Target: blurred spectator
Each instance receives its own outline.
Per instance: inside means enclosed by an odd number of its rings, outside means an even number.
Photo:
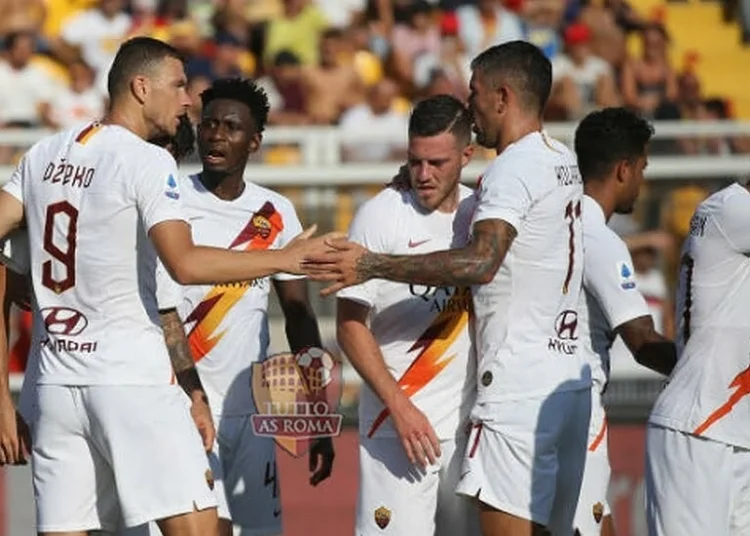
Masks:
[[[626,104],[646,116],[653,117],[654,113],[658,106],[666,102],[674,102],[678,96],[677,77],[670,64],[667,52],[667,47],[669,40],[667,32],[661,24],[654,23],[645,27],[642,31],[642,57],[638,59],[628,59],[625,63],[622,74],[622,93]]]
[[[461,96],[456,94],[456,86],[448,75],[441,68],[434,68],[429,74],[428,81],[422,92],[421,97],[426,98],[439,95],[447,94],[452,95],[457,98],[465,100],[465,91],[463,91]]]
[[[604,5],[612,14],[616,23],[626,34],[632,32],[641,30],[649,24],[626,0],[605,0]]]
[[[519,15],[524,23],[524,38],[542,50],[547,58],[551,60],[558,54],[561,44],[558,31],[563,25],[563,18],[566,4],[565,0],[512,0],[518,2]]]
[[[298,57],[303,65],[315,65],[318,61],[318,44],[320,36],[328,26],[328,22],[319,8],[308,0],[283,0],[284,11],[282,16],[271,20],[266,28],[264,54],[266,62],[271,61],[281,50],[288,50]]]
[[[100,92],[94,87],[94,74],[92,69],[83,62],[76,62],[70,66],[70,86],[61,90],[52,97],[45,123],[54,128],[61,129],[69,128],[101,118],[104,112],[104,99]]]
[[[350,47],[351,61],[354,68],[364,83],[367,88],[384,77],[383,66],[380,58],[370,50],[370,35],[368,23],[364,21],[351,25],[347,32],[347,38],[346,43]]]
[[[619,102],[612,69],[607,62],[592,53],[590,47],[591,34],[589,29],[584,23],[576,23],[566,29],[564,35],[566,53],[558,56],[552,60],[553,89],[552,90],[551,107],[558,106],[564,110],[565,119],[579,119],[597,107],[616,106]]]
[[[675,100],[681,119],[696,120],[702,114],[703,104],[703,95],[700,80],[693,70],[689,70],[682,73],[677,80],[677,98]]]
[[[397,86],[392,80],[384,79],[368,89],[367,102],[352,108],[343,115],[340,124],[344,160],[362,162],[380,162],[392,160],[401,160],[405,158],[406,136],[408,124],[408,116],[394,109],[395,99],[397,95]],[[373,135],[377,140],[363,142],[355,138],[363,133]]]
[[[710,153],[715,154],[746,154],[750,153],[750,138],[746,136],[735,136],[737,137],[719,138],[715,138],[708,140],[708,148]],[[711,121],[721,120],[723,121],[733,119],[728,102],[723,99],[714,98],[704,101],[704,113],[701,119]]]
[[[132,23],[131,17],[124,11],[125,4],[124,0],[99,0],[97,7],[83,11],[65,22],[62,28],[61,37],[68,49],[68,63],[79,57],[95,70],[98,78],[97,86],[106,96],[106,85],[108,71],[119,46],[128,36]]]
[[[211,80],[205,76],[195,76],[189,80],[187,90],[192,103],[191,109],[188,111],[188,115],[192,123],[195,125],[199,124],[202,110],[202,102],[199,95],[204,91],[209,88],[211,84]]]
[[[433,7],[424,0],[414,0],[410,7],[408,23],[397,23],[392,30],[391,40],[393,59],[396,74],[400,82],[408,87],[414,82],[414,68],[415,62],[421,55],[436,56],[440,54],[441,47],[440,32],[433,15]]]
[[[626,59],[626,34],[617,22],[614,13],[603,2],[595,0],[583,0],[577,20],[587,25],[592,32],[591,46],[592,52],[606,61],[619,73]]]
[[[187,0],[131,0],[130,9],[133,21],[131,33],[141,35],[147,35],[168,42],[170,35],[170,27],[174,21],[188,20],[188,9]]]
[[[456,12],[458,20],[458,31],[465,48],[466,53],[471,59],[487,48],[504,42],[524,39],[524,30],[521,21],[517,15],[504,8],[501,0],[478,0],[476,5],[463,5]]]
[[[4,0],[0,2],[0,36],[4,37],[14,32],[23,31],[28,31],[36,33],[42,28],[45,15],[45,4],[44,0]]]
[[[291,51],[281,51],[276,56],[266,75],[257,81],[258,86],[264,89],[268,97],[270,107],[269,118],[269,124],[276,125],[301,125],[310,123],[310,119],[307,114],[307,99],[302,82],[300,61]]]
[[[30,31],[9,34],[5,41],[5,54],[0,64],[0,126],[5,128],[12,127],[33,127],[41,125],[45,110],[59,89],[58,83],[48,76],[46,72],[31,62],[33,56],[35,52],[35,36]]]
[[[353,66],[342,64],[344,49],[344,33],[338,29],[329,29],[322,36],[320,43],[320,61],[318,65],[303,68],[302,73],[303,86],[306,93],[307,114],[316,124],[331,124],[336,123],[343,112],[354,105],[359,104],[364,100],[364,84]]]
[[[453,95],[461,100],[465,100],[468,96],[468,87],[471,75],[471,59],[465,52],[465,48],[457,32],[458,28],[458,19],[454,16],[444,16],[441,21],[441,32],[442,36],[439,53],[430,53],[419,56],[416,60],[414,67],[414,82],[417,89],[423,91],[436,83],[442,84],[444,80],[448,82],[445,93]]]
[[[343,29],[348,27],[358,18],[364,13],[366,6],[366,0],[315,0],[316,4],[332,27]]]
[[[215,47],[211,64],[211,69],[207,76],[212,80],[229,77],[234,77],[254,74],[251,72],[244,72],[248,68],[254,70],[254,64],[252,67],[247,64],[243,65],[243,56],[245,52],[243,48],[243,44],[238,38],[231,34],[227,33],[222,33],[215,37]]]

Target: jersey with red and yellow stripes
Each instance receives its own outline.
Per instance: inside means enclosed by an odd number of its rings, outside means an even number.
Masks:
[[[255,412],[250,386],[250,375],[252,364],[265,359],[269,344],[267,316],[270,277],[227,284],[186,286],[182,290],[183,298],[177,309],[184,323],[193,355],[211,406],[217,413],[227,416],[246,415]],[[237,199],[229,201],[222,200],[206,189],[197,176],[191,176],[182,183],[183,201],[186,215],[192,227],[193,240],[197,245],[217,247],[240,251],[258,249],[278,249],[283,247],[302,231],[301,225],[291,202],[283,196],[260,186],[247,182],[244,191]],[[273,279],[286,280],[299,278],[288,274],[277,274]]]
[[[339,291],[338,298],[353,300],[371,308],[370,329],[380,348],[388,369],[415,404],[429,419],[439,439],[452,439],[474,403],[476,388],[476,363],[470,345],[469,322],[473,304],[469,288],[436,288],[377,280],[370,281]],[[461,186],[459,207],[453,214],[436,211],[428,213],[418,205],[410,192],[400,192],[388,187],[363,205],[356,214],[349,231],[350,240],[360,243],[373,252],[391,254],[421,254],[465,245],[475,198],[470,189]],[[359,403],[360,434],[370,437],[387,437],[396,435],[387,411],[378,397],[367,385],[363,385]]]
[[[750,193],[747,188],[736,183],[711,196],[698,207],[690,223],[690,234],[683,245],[677,303],[678,324],[677,343],[679,359],[667,385],[657,401],[650,417],[651,423],[743,448],[750,448],[750,427],[746,426],[750,410],[750,299]]]

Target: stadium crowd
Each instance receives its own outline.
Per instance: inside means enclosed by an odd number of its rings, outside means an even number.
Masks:
[[[170,42],[186,56],[191,96],[195,97],[215,79],[237,74],[260,79],[271,100],[271,125],[339,125],[343,129],[359,129],[365,123],[370,131],[402,132],[411,101],[426,96],[448,92],[462,99],[468,95],[469,60],[486,47],[520,38],[538,45],[553,62],[554,89],[546,120],[577,120],[596,107],[624,104],[654,119],[727,117],[731,112],[723,99],[706,99],[691,68],[696,58],[687,58],[684,66],[671,65],[668,56],[669,36],[656,15],[638,13],[624,1],[554,0],[260,0],[6,0],[0,3],[0,36],[3,40],[4,55],[0,69],[0,127],[45,127],[62,128],[100,116],[106,103],[106,75],[118,45],[133,35],[148,35]],[[690,153],[738,150],[735,144],[712,140],[679,148]],[[398,150],[348,150],[347,158],[360,161],[397,157]],[[628,54],[630,39],[643,43],[639,57]],[[195,98],[194,118],[199,112],[199,99]]]

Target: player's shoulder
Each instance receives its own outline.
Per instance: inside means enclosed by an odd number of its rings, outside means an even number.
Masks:
[[[294,204],[290,199],[284,195],[276,191],[256,183],[252,182],[246,182],[246,187],[252,198],[257,200],[264,204],[266,203],[270,203],[278,209],[294,209]]]
[[[735,217],[739,215],[746,216],[750,209],[750,191],[745,187],[736,182],[710,195],[706,200],[699,204],[696,214],[712,214],[721,218],[728,217]]]
[[[26,153],[26,157],[33,158],[42,158],[48,160],[54,158],[54,156],[63,152],[65,147],[69,146],[74,142],[76,137],[81,128],[68,128],[44,137],[33,144]]]
[[[508,175],[514,175],[520,178],[529,177],[534,172],[541,168],[548,168],[552,166],[575,166],[576,162],[575,156],[566,145],[542,132],[535,132],[510,145],[491,162],[485,175],[489,174]]]
[[[405,210],[412,210],[411,193],[407,190],[399,190],[390,187],[386,187],[374,196],[363,203],[356,212],[359,219],[366,219],[379,220],[381,223],[386,221],[395,214]]]

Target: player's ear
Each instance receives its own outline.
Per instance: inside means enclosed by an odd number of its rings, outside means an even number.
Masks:
[[[461,156],[461,166],[462,168],[468,165],[471,160],[473,155],[474,149],[473,145],[469,144],[463,150]]]
[[[249,148],[249,152],[252,154],[258,151],[262,142],[262,133],[256,133],[250,138]]]
[[[501,113],[507,109],[509,101],[511,97],[511,92],[509,87],[504,84],[500,84],[495,91],[496,99],[496,112]]]
[[[140,104],[144,103],[149,90],[148,85],[148,81],[146,77],[140,76],[135,76],[131,81],[130,87],[133,94]]]
[[[631,164],[628,159],[623,159],[616,164],[615,173],[618,182],[624,184],[628,182],[631,176],[632,172]]]

